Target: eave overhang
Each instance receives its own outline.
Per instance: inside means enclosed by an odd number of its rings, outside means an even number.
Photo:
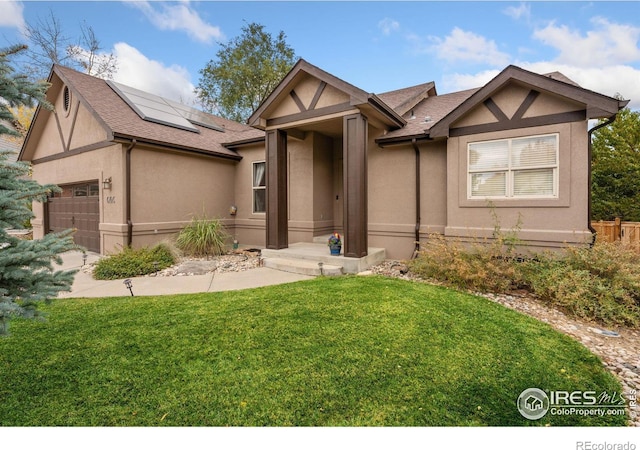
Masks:
[[[213,157],[235,161],[240,161],[243,156],[218,152],[211,150],[206,150],[206,149],[183,146],[172,145],[165,142],[141,138],[134,136],[116,133],[114,135],[113,142],[130,144],[135,141],[139,145],[145,145],[160,149],[196,154],[204,156]]]
[[[629,102],[623,101],[594,92],[569,83],[531,72],[512,65],[506,68],[495,77],[442,119],[429,128],[428,135],[433,138],[448,137],[450,126],[478,105],[490,98],[495,92],[512,82],[527,86],[533,89],[550,93],[584,105],[586,119],[593,119],[613,116]]]
[[[263,130],[269,128],[269,111],[277,104],[283,100],[302,77],[309,75],[343,92],[349,96],[349,105],[359,109],[371,119],[381,122],[385,127],[394,128],[399,128],[407,124],[404,119],[374,94],[369,93],[330,74],[304,60],[300,59],[278,85],[249,118],[246,123],[255,128]],[[308,114],[314,114],[310,110]],[[281,118],[276,121],[281,122]]]

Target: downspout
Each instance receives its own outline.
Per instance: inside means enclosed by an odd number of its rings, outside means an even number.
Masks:
[[[591,223],[592,219],[592,133],[605,126],[609,125],[615,121],[616,117],[615,114],[606,121],[588,130],[588,163],[589,161],[588,171],[588,228],[592,235],[591,248],[595,244],[597,236],[597,231],[593,228]]]
[[[125,185],[126,183],[125,192],[126,213],[127,235],[127,247],[131,247],[132,243],[133,225],[131,217],[131,153],[133,149],[136,146],[137,142],[134,138],[126,151],[125,164]]]
[[[420,178],[421,174],[420,165],[420,151],[417,143],[417,139],[413,138],[411,142],[413,148],[415,152],[415,203],[416,220],[415,229],[415,248],[411,259],[415,259],[419,253],[420,249],[420,238],[421,216],[421,185]]]

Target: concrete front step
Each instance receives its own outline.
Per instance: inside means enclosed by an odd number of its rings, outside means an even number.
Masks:
[[[301,259],[294,259],[278,257],[263,258],[263,266],[266,267],[287,272],[313,276],[336,276],[343,275],[343,267],[341,266]]]
[[[342,267],[343,273],[355,274],[367,270],[372,266],[384,261],[386,253],[385,249],[379,248],[369,248],[367,256],[360,258],[345,257],[342,253],[340,256],[332,256],[326,243],[291,243],[288,248],[278,250],[262,249],[261,255],[265,262],[268,259],[285,259],[303,261],[308,261],[317,267],[318,262],[322,262],[324,267],[329,266],[333,266]]]

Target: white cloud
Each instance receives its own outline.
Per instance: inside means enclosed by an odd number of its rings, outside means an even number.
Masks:
[[[518,7],[510,6],[503,10],[503,13],[512,18],[517,20],[523,18],[521,19],[529,20],[531,16],[531,6],[525,3],[521,3]]]
[[[384,18],[383,20],[379,21],[378,26],[378,27],[386,37],[389,35],[393,32],[399,30],[400,26],[399,22],[390,18]]]
[[[609,66],[640,61],[640,27],[622,24],[612,23],[600,16],[591,20],[595,28],[583,35],[580,31],[571,29],[565,25],[557,25],[553,22],[541,29],[536,29],[533,34],[534,38],[556,49],[559,53],[555,61],[562,64],[576,65],[580,67]]]
[[[475,88],[481,87],[497,75],[501,70],[486,70],[472,74],[465,74],[457,73],[446,75],[443,79],[442,83],[438,84],[442,87],[443,92],[452,92]]]
[[[592,28],[584,33],[553,22],[533,31],[533,38],[558,50],[558,56],[552,60],[534,61],[514,61],[513,64],[536,73],[544,74],[557,71],[562,73],[584,88],[609,96],[621,95],[626,99],[630,99],[629,107],[636,110],[640,108],[640,69],[637,64],[640,60],[640,27],[615,23],[601,17],[597,17],[591,20]],[[481,87],[494,77],[508,64],[506,55],[497,52],[505,57],[505,63],[498,65],[499,70],[485,70],[472,73],[459,72],[446,75],[440,85],[443,92],[448,92]],[[482,44],[484,38],[456,29],[446,39],[439,42],[438,52],[451,52],[460,56]],[[466,46],[456,47],[455,43],[466,42]],[[498,51],[494,48],[488,55],[494,54]],[[514,8],[513,17],[518,14]]]
[[[158,6],[162,9],[156,9],[156,3],[153,4],[148,1],[129,1],[128,4],[142,11],[152,24],[161,30],[182,31],[186,32],[192,39],[206,43],[210,43],[215,40],[216,41],[224,40],[224,35],[219,27],[211,25],[205,22],[193,8],[191,8],[188,1],[166,4],[163,3]]]
[[[510,56],[503,52],[499,51],[496,43],[480,35],[455,27],[449,35],[443,38],[432,36],[427,37],[429,44],[426,44],[414,35],[408,38],[418,45],[418,51],[433,53],[440,59],[444,60],[450,63],[473,63],[488,64],[492,66],[504,66],[508,64],[510,60]]]
[[[177,65],[165,66],[161,62],[149,59],[135,48],[125,43],[121,42],[114,45],[114,53],[118,60],[118,70],[113,79],[120,83],[176,101],[193,106],[195,101],[194,86],[190,81],[190,76],[186,68]]]
[[[640,75],[640,69],[627,65],[615,65],[598,67],[594,66],[589,68],[560,64],[553,62],[536,62],[521,64],[520,66],[527,70],[539,73],[546,73],[557,71],[562,73],[582,87],[608,96],[614,96],[619,93],[623,98],[632,100],[629,105],[632,109],[640,109]]]
[[[0,1],[0,27],[8,27],[17,28],[21,31],[25,29],[25,21],[23,15],[24,6],[22,2],[10,0],[6,1]]]
[[[635,110],[640,110],[640,69],[625,65],[586,68],[570,65],[559,64],[555,62],[544,61],[528,63],[524,62],[516,63],[518,67],[537,73],[544,74],[557,71],[563,74],[584,88],[612,97],[619,93],[623,98],[631,100],[628,106]],[[446,75],[439,85],[443,88],[441,92],[450,92],[480,87],[485,84],[498,74],[500,70],[488,70],[470,74],[457,73]]]

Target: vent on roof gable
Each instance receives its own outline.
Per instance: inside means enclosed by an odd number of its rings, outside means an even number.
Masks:
[[[224,133],[224,128],[216,125],[211,116],[188,106],[168,100],[154,94],[149,93],[109,80],[106,83],[144,120],[193,132],[199,133],[199,130],[193,125],[195,124]]]
[[[71,93],[68,87],[69,86],[64,86],[63,93],[63,106],[64,112],[68,113],[70,111],[71,101]]]

